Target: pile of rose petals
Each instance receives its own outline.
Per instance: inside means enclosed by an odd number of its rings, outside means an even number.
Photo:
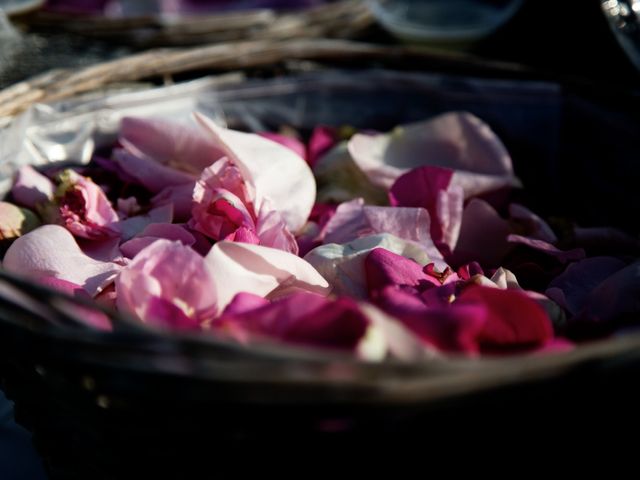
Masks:
[[[433,355],[476,355],[567,350],[578,342],[633,327],[640,314],[640,240],[627,233],[607,227],[580,228],[565,220],[553,226],[522,205],[511,201],[521,187],[505,147],[485,122],[468,113],[454,112],[382,133],[318,126],[304,143],[297,136],[274,133],[250,134],[224,128],[196,113],[193,127],[156,119],[124,118],[117,143],[107,156],[95,156],[89,165],[72,168],[52,164],[41,172],[27,166],[17,172],[10,197],[0,204],[0,231],[6,252],[2,268],[77,297],[94,298],[99,304],[116,309],[152,328],[215,335],[247,344],[266,340],[347,352],[372,361],[392,357],[411,361]],[[112,329],[106,318],[87,314],[83,319],[91,328]]]

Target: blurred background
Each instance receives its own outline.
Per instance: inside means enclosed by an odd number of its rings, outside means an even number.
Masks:
[[[4,87],[40,72],[54,68],[75,67],[122,56],[151,47],[180,46],[236,40],[314,36],[350,37],[369,42],[411,44],[455,55],[470,55],[488,60],[514,62],[553,74],[580,77],[609,84],[636,85],[639,77],[633,62],[639,63],[640,27],[637,15],[640,10],[640,0],[562,0],[551,2],[527,0],[368,0],[344,2],[332,2],[324,0],[123,0],[0,0],[0,87]],[[341,31],[298,31],[292,25],[294,16],[285,28],[280,24],[270,28],[272,11],[305,14],[306,9],[321,9],[332,5],[361,3],[363,10]]]

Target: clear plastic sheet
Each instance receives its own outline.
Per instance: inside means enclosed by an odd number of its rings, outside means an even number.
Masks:
[[[575,93],[551,82],[489,79],[443,74],[371,70],[365,71],[321,70],[292,76],[244,80],[240,77],[209,77],[172,86],[127,93],[104,93],[62,101],[51,105],[37,105],[15,119],[0,132],[0,167],[1,193],[6,193],[12,173],[20,166],[28,163],[38,165],[51,161],[88,162],[96,148],[108,145],[115,140],[121,118],[125,116],[161,116],[184,122],[191,122],[191,111],[200,111],[231,127],[255,131],[276,129],[287,124],[305,133],[318,124],[347,125],[367,129],[388,130],[399,124],[423,120],[447,111],[463,110],[471,112],[487,122],[502,140],[513,158],[517,173],[524,181],[527,204],[543,214],[565,214],[591,225],[613,225],[633,228],[632,220],[619,205],[640,211],[640,201],[628,186],[631,179],[640,175],[635,155],[640,119],[631,102],[624,108],[603,96],[592,97]]]

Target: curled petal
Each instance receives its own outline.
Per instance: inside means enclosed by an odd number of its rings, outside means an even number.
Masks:
[[[113,263],[97,261],[84,254],[69,231],[59,225],[45,225],[16,240],[7,251],[3,263],[4,268],[10,271],[35,278],[53,277],[79,285],[87,291],[93,297],[114,279],[121,267]]]
[[[253,187],[255,194],[255,207],[258,212],[264,199],[269,199],[273,208],[281,213],[291,231],[296,232],[304,226],[315,201],[316,189],[313,174],[304,159],[282,145],[256,135],[230,130],[217,126],[213,121],[202,115],[196,113],[196,118],[203,127],[211,133],[212,137],[225,154],[240,170],[245,181]]]
[[[389,193],[390,201],[393,206],[414,207],[421,207],[426,209],[429,213],[431,221],[430,227],[431,237],[438,247],[448,255],[452,252],[458,240],[462,219],[464,193],[461,188],[451,184],[454,174],[452,170],[439,167],[427,166],[414,169],[399,177],[393,184]]]
[[[445,167],[455,171],[453,182],[463,188],[466,198],[500,188],[520,185],[514,174],[510,157],[503,144],[485,123],[473,115],[463,112],[454,112],[441,115],[428,121],[399,127],[388,134],[369,135],[359,134],[354,135],[349,143],[349,150],[353,159],[371,182],[388,190],[399,176],[413,168],[426,165]]]
[[[202,257],[190,248],[179,242],[161,239],[154,242],[137,254],[133,261],[124,268],[116,280],[117,304],[119,309],[132,313],[142,321],[148,323],[168,328],[191,329],[197,328],[212,319],[217,307],[216,285]]]
[[[328,294],[330,289],[327,282],[313,266],[306,261],[290,253],[277,249],[245,243],[223,241],[215,244],[205,258],[216,287],[219,308],[224,308],[239,292],[247,292],[257,295],[274,297],[290,291],[302,290],[323,295]]]
[[[324,242],[329,243],[336,243],[343,244],[367,236],[386,233],[409,242],[413,242],[420,246],[429,256],[432,261],[442,260],[442,256],[431,239],[429,213],[423,208],[365,206],[361,198],[340,205],[325,227],[324,232]]]
[[[322,276],[328,280],[333,289],[333,293],[352,296],[363,299],[367,297],[367,275],[365,267],[365,260],[373,249],[382,248],[396,254],[412,259],[422,266],[431,262],[428,254],[419,246],[388,234],[379,234],[360,238],[346,244],[331,244],[323,245],[314,249],[305,256],[305,260],[315,267]]]
[[[121,121],[120,140],[135,156],[139,151],[144,157],[152,160],[158,164],[166,166],[181,172],[186,172],[196,176],[204,169],[222,157],[223,153],[203,129],[161,119],[126,117]]]

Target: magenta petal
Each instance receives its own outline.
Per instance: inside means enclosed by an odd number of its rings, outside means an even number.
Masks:
[[[383,248],[374,248],[366,257],[364,263],[368,290],[370,294],[387,286],[409,286],[422,290],[432,285],[423,271],[423,267],[416,262],[408,258],[393,253]]]
[[[550,321],[544,309],[535,301],[531,299],[523,292],[516,290],[503,290],[495,288],[478,286],[470,286],[463,291],[456,303],[465,304],[483,304],[487,309],[488,314],[486,322],[478,338],[479,343],[485,351],[499,351],[504,349],[523,348],[528,348],[541,345],[553,339],[553,329]]]
[[[592,257],[570,264],[562,274],[557,277],[550,283],[546,294],[574,316],[582,309],[590,294],[595,288],[612,275],[625,267],[625,262],[612,257]]]
[[[479,349],[477,339],[487,320],[488,313],[486,307],[482,305],[468,304],[456,306],[429,307],[418,297],[412,294],[393,287],[387,287],[380,294],[378,301],[382,308],[400,320],[426,343],[446,352],[461,352],[474,355]]]
[[[521,244],[538,251],[551,256],[555,258],[562,263],[580,260],[585,257],[585,253],[584,249],[580,248],[564,251],[559,249],[553,245],[541,240],[519,236],[521,235],[510,234],[507,238],[508,242],[514,244]]]
[[[40,205],[44,205],[54,197],[54,185],[49,179],[35,170],[31,166],[27,165],[20,168],[15,177],[11,193],[16,203],[22,206],[33,209]]]
[[[242,331],[259,336],[271,337],[286,342],[342,350],[354,351],[367,330],[368,320],[353,300],[346,298],[329,300],[322,296],[301,292],[289,296],[258,308],[234,314],[227,312],[214,322],[214,328],[222,328],[233,331]]]
[[[338,142],[338,136],[335,128],[326,126],[317,126],[313,131],[309,141],[306,159],[311,168],[313,168],[320,157],[333,148]]]
[[[438,197],[438,192],[448,189],[453,177],[453,170],[445,168],[432,166],[424,166],[413,169],[399,177],[392,186],[389,192],[389,196],[392,206],[421,207],[427,209],[430,213],[435,212],[435,207]]]
[[[431,219],[430,232],[435,244],[446,254],[451,254],[457,242],[462,221],[464,194],[459,188],[451,185],[453,170],[437,167],[427,166],[414,169],[398,178],[389,192],[389,196],[392,206],[421,207],[428,211]]]
[[[249,312],[256,309],[270,304],[270,302],[262,297],[261,296],[245,292],[239,292],[232,300],[225,309],[222,316],[229,315],[238,315]]]
[[[271,132],[260,132],[259,135],[270,140],[280,144],[288,148],[298,155],[302,158],[306,158],[306,148],[304,144],[297,139],[293,137],[285,135],[275,133]]]

